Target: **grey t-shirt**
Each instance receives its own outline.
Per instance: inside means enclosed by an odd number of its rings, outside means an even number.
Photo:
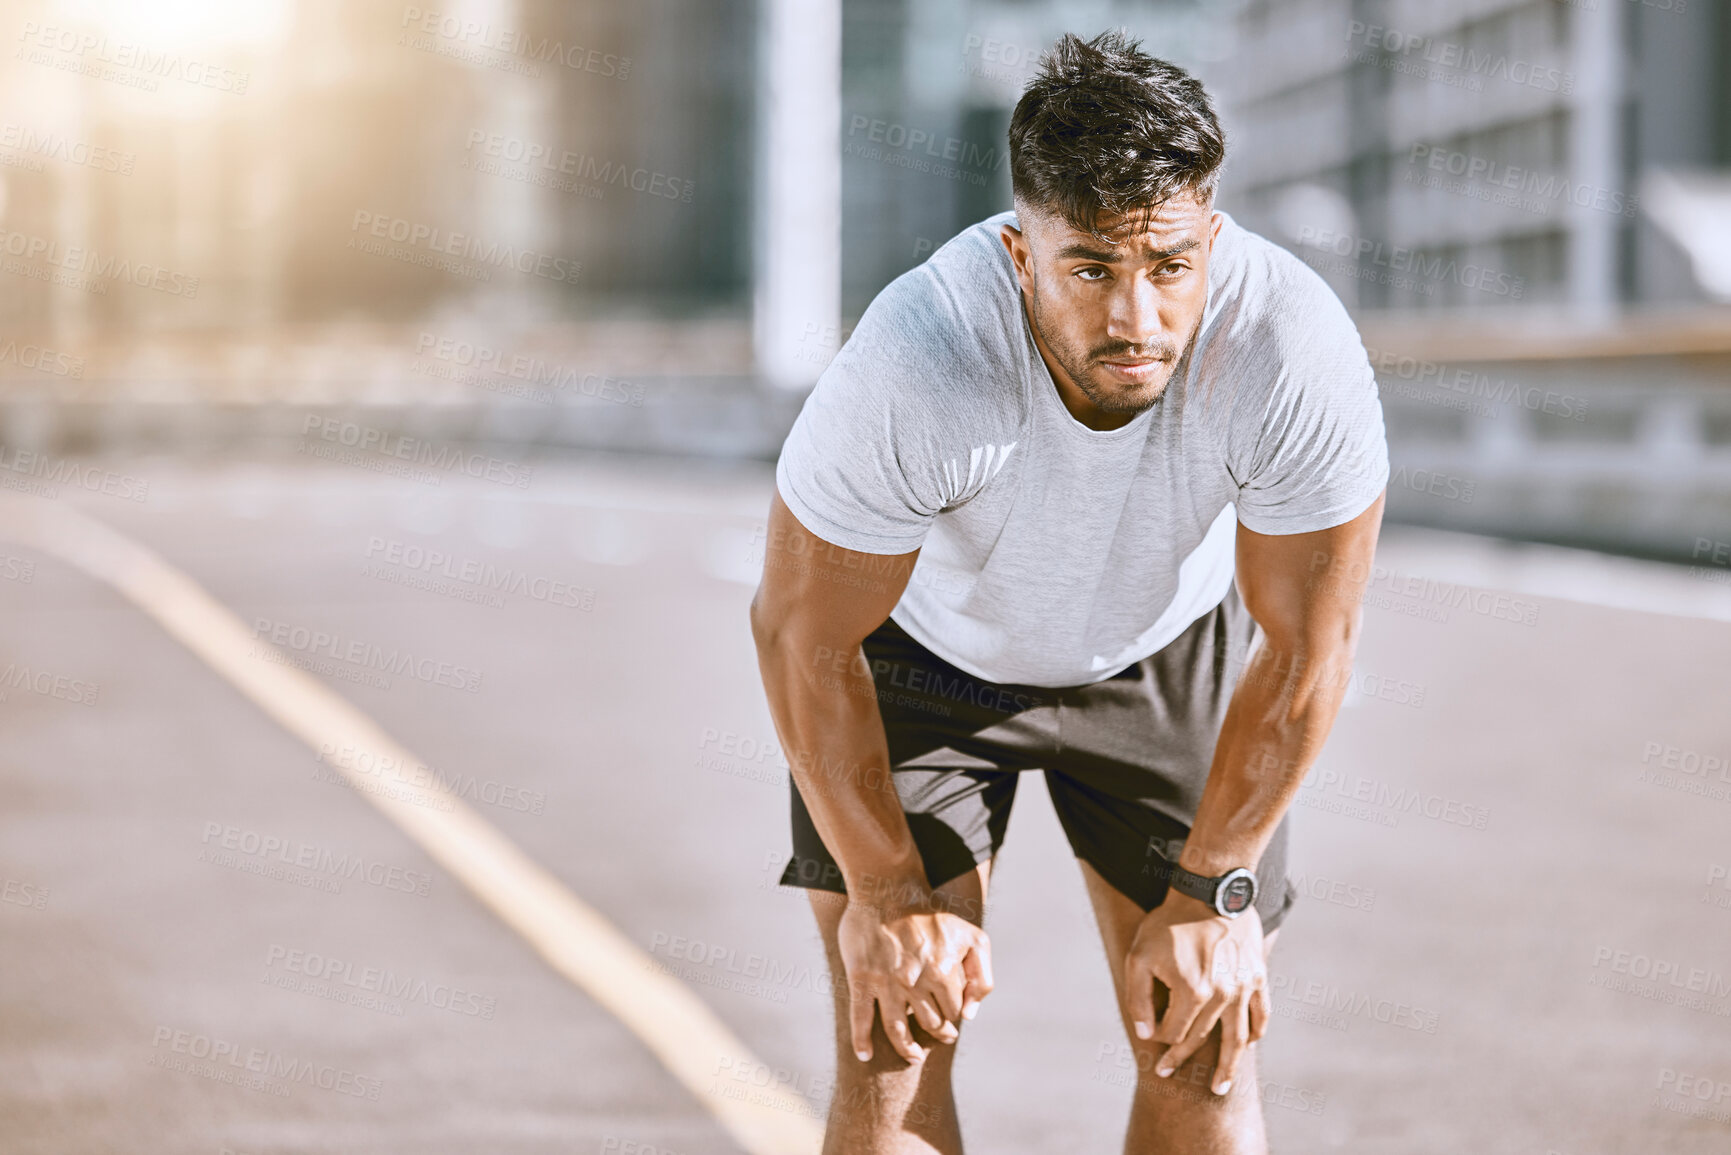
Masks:
[[[1297,258],[1225,217],[1210,258],[1206,304],[1187,374],[1171,381],[1161,402],[1115,431],[1090,430],[1067,411],[1034,341],[999,226],[1017,221],[1008,211],[969,227],[879,293],[808,396],[780,454],[775,477],[781,497],[806,530],[842,548],[878,555],[922,551],[892,618],[920,643],[954,665],[988,681],[1058,688],[1098,681],[1157,651],[1221,601],[1233,580],[1236,521],[1264,535],[1301,533],[1340,525],[1367,509],[1387,484],[1388,461],[1380,401],[1366,353],[1346,309],[1317,274]]]

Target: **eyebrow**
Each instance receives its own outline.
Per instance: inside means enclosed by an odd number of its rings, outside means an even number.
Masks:
[[[1106,264],[1118,263],[1122,256],[1116,248],[1105,250],[1095,248],[1084,242],[1073,242],[1059,250],[1056,255],[1058,260],[1075,259],[1090,260]],[[1184,253],[1198,246],[1200,242],[1193,237],[1166,250],[1146,250],[1146,257],[1156,261],[1163,261]]]

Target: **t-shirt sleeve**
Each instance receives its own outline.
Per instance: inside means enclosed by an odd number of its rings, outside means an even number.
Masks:
[[[1376,381],[1366,353],[1348,313],[1320,279],[1298,278],[1291,297],[1305,305],[1287,309],[1270,347],[1280,352],[1263,369],[1271,378],[1264,405],[1235,413],[1234,444],[1242,448],[1233,465],[1239,488],[1236,503],[1240,522],[1255,533],[1294,534],[1330,528],[1351,520],[1370,506],[1388,483],[1389,469],[1385,430]]]
[[[930,335],[917,332],[921,325],[908,317],[906,285],[879,295],[808,395],[781,450],[776,469],[776,486],[785,504],[807,530],[838,547],[866,553],[903,554],[919,549],[944,500],[933,480],[942,472],[933,462],[935,438],[930,374],[921,373],[913,345]]]

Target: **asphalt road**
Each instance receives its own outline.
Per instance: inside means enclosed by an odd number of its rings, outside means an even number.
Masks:
[[[1263,1091],[1276,1151],[1707,1154],[1731,1149],[1731,637],[1721,583],[1646,565],[1494,549],[1461,537],[1389,530],[1348,706],[1297,809],[1293,871],[1304,896],[1275,951],[1276,1022],[1262,1049]],[[739,1151],[711,1114],[620,1021],[551,969],[311,751],[113,590],[30,548],[0,540],[0,1143],[7,1153],[694,1153]],[[142,502],[77,490],[3,498],[77,508],[156,550],[453,781],[477,810],[703,998],[766,1066],[718,1060],[711,1096],[775,1082],[821,1106],[830,1073],[823,960],[802,896],[772,885],[787,852],[786,788],[746,626],[758,529],[773,485],[769,467],[619,459],[537,468],[527,485],[414,481],[324,460],[252,465],[146,459],[101,464],[150,484]],[[962,1042],[957,1088],[970,1150],[1116,1152],[1136,1070],[1128,1062],[1080,878],[1037,781],[1021,789],[989,914],[999,986]],[[1589,597],[1598,572],[1617,607],[1516,592],[1502,599],[1420,581],[1460,574]],[[497,601],[462,576],[489,562],[526,579]],[[269,1078],[220,1060],[264,1051]],[[406,653],[410,669],[382,672],[366,655]]]

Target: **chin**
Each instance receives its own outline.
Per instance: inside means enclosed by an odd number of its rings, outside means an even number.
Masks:
[[[1141,412],[1160,402],[1169,381],[1164,381],[1131,387],[1092,382],[1093,388],[1087,391],[1091,402],[1099,409],[1109,412]]]

